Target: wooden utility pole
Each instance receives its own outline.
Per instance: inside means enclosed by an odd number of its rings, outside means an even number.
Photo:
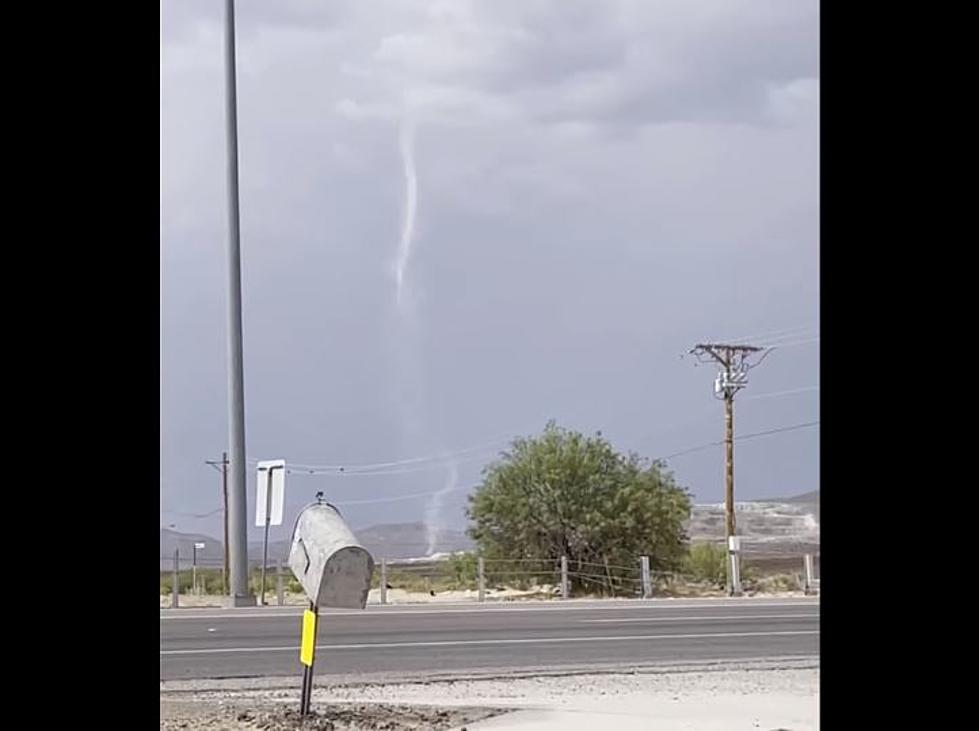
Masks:
[[[223,575],[222,579],[223,583],[223,592],[227,595],[229,592],[229,534],[228,511],[228,456],[227,452],[223,452],[221,462],[210,460],[206,461],[206,463],[216,468],[220,467],[220,471],[222,475],[223,515]]]
[[[736,533],[734,489],[734,398],[736,393],[747,386],[747,372],[761,361],[769,351],[757,346],[713,343],[702,343],[696,345],[690,352],[704,362],[714,361],[722,367],[715,381],[714,388],[715,398],[723,399],[725,407],[725,507],[726,528],[725,533],[726,542],[730,547],[730,540]],[[754,363],[748,363],[749,357],[764,350],[761,357]],[[733,586],[729,577],[729,591],[737,592],[737,587]]]

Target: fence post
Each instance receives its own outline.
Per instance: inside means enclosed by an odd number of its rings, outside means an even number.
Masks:
[[[380,567],[380,603],[383,605],[387,604],[387,568],[386,559],[382,557]]]
[[[652,597],[649,557],[644,555],[640,557],[641,568],[642,598],[647,599]]]
[[[477,561],[478,585],[478,602],[484,602],[485,596],[485,567],[484,558],[480,556]]]
[[[276,579],[277,601],[277,606],[284,606],[285,602],[283,574],[282,569],[282,561],[279,557],[276,561]]]
[[[814,585],[813,558],[811,554],[804,554],[804,592],[806,595],[810,595],[814,593]]]
[[[179,608],[179,549],[175,549],[174,554],[172,590],[172,599],[171,608]]]
[[[561,557],[561,597],[565,600],[569,598],[568,567],[567,556],[563,555]]]

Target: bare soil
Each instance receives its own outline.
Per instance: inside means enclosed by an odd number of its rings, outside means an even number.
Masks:
[[[472,723],[500,715],[505,710],[490,708],[443,707],[357,703],[337,704],[316,704],[310,715],[301,718],[297,707],[286,707],[282,704],[256,705],[254,701],[237,703],[196,700],[172,700],[161,698],[160,731],[289,731],[293,730],[312,731],[408,731],[461,729]]]

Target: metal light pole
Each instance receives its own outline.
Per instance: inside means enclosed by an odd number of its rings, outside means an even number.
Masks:
[[[234,0],[225,0],[225,71],[227,151],[228,232],[228,359],[230,475],[228,492],[230,575],[228,603],[232,606],[255,605],[254,597],[249,593],[246,519],[247,509],[245,447],[242,323],[241,302],[240,223],[238,181],[238,160]]]

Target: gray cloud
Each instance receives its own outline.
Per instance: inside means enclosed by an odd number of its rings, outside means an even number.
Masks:
[[[254,458],[282,457],[299,462],[388,460],[479,444],[502,433],[538,429],[549,416],[586,430],[601,429],[619,444],[654,457],[717,438],[722,422],[710,394],[711,373],[678,358],[694,341],[801,325],[818,327],[818,7],[815,2],[513,2],[268,3],[250,0],[238,2],[240,135],[248,448]],[[162,485],[164,508],[199,513],[220,505],[217,476],[202,463],[222,451],[226,437],[224,362],[225,218],[221,3],[173,0],[163,5],[162,140]],[[738,490],[748,496],[808,490],[818,485],[818,441],[805,430],[739,447]],[[396,255],[404,195],[397,127],[406,113],[416,119],[417,233],[409,272],[418,318],[411,348],[396,307],[391,263]],[[446,481],[444,469],[393,476],[339,480],[296,476],[289,497],[300,504],[320,485],[339,501],[439,490]],[[756,374],[751,389],[758,393],[818,384],[818,341],[777,351]],[[750,430],[809,420],[817,413],[817,392],[739,405],[738,427]],[[706,452],[676,460],[675,470],[704,499],[720,499],[720,455]],[[354,524],[423,517],[424,500],[349,507]],[[407,390],[418,387],[428,433],[406,434],[399,415]],[[457,523],[463,495],[446,496],[445,512]],[[460,484],[478,479],[478,461],[460,465]]]
[[[660,3],[621,1],[604,3],[472,3],[456,5],[453,12],[432,12],[416,20],[412,30],[384,36],[360,73],[381,97],[403,95],[402,101],[445,121],[493,110],[500,116],[526,117],[542,122],[595,122],[619,126],[663,122],[706,121],[758,121],[766,111],[768,90],[798,80],[818,77],[818,10],[816,2],[796,3]],[[384,107],[376,97],[371,106]]]

